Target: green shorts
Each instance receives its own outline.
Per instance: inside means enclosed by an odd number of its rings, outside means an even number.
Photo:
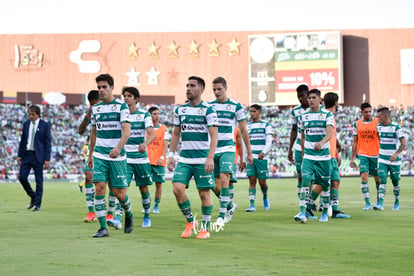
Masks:
[[[126,160],[122,161],[111,161],[98,158],[94,157],[93,178],[93,183],[100,182],[104,182],[104,183],[108,182],[110,187],[119,189],[128,188],[127,175],[127,167]]]
[[[338,163],[336,158],[331,158],[331,181],[340,181],[340,176]]]
[[[267,160],[261,159],[253,159],[253,163],[251,167],[249,163],[247,163],[246,168],[246,174],[249,178],[251,176],[255,176],[259,179],[267,179],[269,178],[268,173],[268,164]]]
[[[400,165],[390,165],[378,162],[378,175],[380,179],[385,178],[387,178],[388,174],[388,171],[390,174],[390,178],[393,180],[400,180]]]
[[[302,158],[302,151],[296,150],[295,151],[295,162],[296,170],[297,172],[301,172]]]
[[[188,164],[179,162],[175,170],[172,182],[175,183],[181,183],[185,184],[188,189],[189,185],[189,182],[193,175],[195,180],[197,189],[215,189],[215,184],[213,172],[207,174],[205,171],[205,164]]]
[[[316,161],[308,159],[303,159],[302,162],[302,179],[305,180],[310,181],[314,181],[315,184],[318,184],[324,186],[330,186],[331,168],[331,160],[321,161]]]
[[[163,166],[159,166],[151,165],[151,173],[153,182],[158,183],[164,183],[165,181],[165,167]]]
[[[92,172],[94,170],[90,169],[90,168],[88,164],[88,157],[85,161],[85,166],[84,171],[87,172],[88,171]]]
[[[237,165],[235,164],[233,164],[233,171],[230,178],[230,182],[236,183],[237,181]]]
[[[221,173],[227,173],[232,174],[233,172],[233,166],[235,158],[235,153],[233,152],[225,152],[221,153],[218,153],[214,155],[214,177],[217,178],[219,177]]]
[[[151,185],[153,184],[151,174],[151,167],[149,163],[137,164],[128,163],[127,166],[127,180],[128,186],[131,182],[133,174],[135,177],[136,186],[144,186]]]
[[[359,163],[360,173],[364,173],[368,172],[370,176],[378,176],[378,158],[376,157],[359,156]]]

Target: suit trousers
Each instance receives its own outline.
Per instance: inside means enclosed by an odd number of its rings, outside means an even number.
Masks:
[[[36,206],[40,207],[42,202],[43,188],[43,164],[37,161],[34,151],[26,151],[24,158],[22,158],[21,163],[19,174],[19,180],[27,194],[31,198],[31,202]],[[36,191],[33,190],[28,180],[29,173],[32,168],[34,169],[36,184]]]

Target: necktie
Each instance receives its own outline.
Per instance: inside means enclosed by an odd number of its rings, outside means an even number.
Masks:
[[[34,146],[35,134],[36,129],[35,126],[35,122],[32,122],[33,126],[32,124],[32,133],[31,137],[30,150],[34,150]]]

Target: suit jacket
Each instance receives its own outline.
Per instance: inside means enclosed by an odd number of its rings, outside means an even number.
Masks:
[[[40,118],[38,126],[35,133],[34,148],[35,154],[37,161],[42,164],[46,161],[50,161],[51,155],[51,131],[50,124]],[[20,142],[18,153],[18,157],[24,160],[26,153],[27,145],[27,141],[29,133],[31,120],[27,120],[23,126],[23,131]]]

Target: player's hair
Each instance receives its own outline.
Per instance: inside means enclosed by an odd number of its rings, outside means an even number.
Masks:
[[[363,102],[360,106],[360,110],[362,111],[366,108],[372,108],[370,104],[366,102],[364,104]]]
[[[151,114],[152,114],[152,112],[159,110],[159,108],[155,106],[153,106],[149,108],[148,112]]]
[[[309,90],[308,86],[304,84],[300,84],[302,85],[299,85],[296,89],[297,94],[299,94],[303,92],[305,92],[307,94]]]
[[[223,77],[219,76],[220,77],[216,77],[213,81],[212,83],[215,84],[219,84],[221,83],[226,90],[227,88],[227,83],[225,79]]]
[[[131,93],[134,97],[134,99],[140,99],[140,93],[138,89],[134,87],[124,87],[122,91],[122,95],[125,96],[124,93],[127,92]]]
[[[108,74],[102,74],[96,77],[96,82],[105,81],[110,85],[108,86],[114,86],[114,80],[112,76]]]
[[[253,104],[249,107],[252,108],[254,108],[259,111],[261,112],[262,108],[262,106],[258,104]]]
[[[35,113],[40,117],[41,113],[40,115],[41,110],[40,112],[40,107],[36,105],[31,105],[31,107],[30,105],[28,109],[30,113],[30,111],[31,111]]]
[[[195,76],[191,76],[187,79],[190,80],[196,80],[199,85],[201,86],[204,91],[205,88],[205,83],[204,79],[200,78],[202,77]]]
[[[316,94],[319,98],[321,95],[321,91],[317,89],[311,89],[311,90],[307,92],[308,97],[309,95],[310,94]]]
[[[383,115],[390,116],[391,114],[391,113],[388,107],[382,107],[378,109],[377,112],[378,113],[382,113]]]
[[[323,99],[325,106],[325,108],[329,108],[333,107],[338,100],[339,98],[337,94],[333,92],[329,92],[325,94]]]
[[[87,97],[89,101],[94,100],[99,100],[99,91],[97,90],[90,90],[87,96]]]

